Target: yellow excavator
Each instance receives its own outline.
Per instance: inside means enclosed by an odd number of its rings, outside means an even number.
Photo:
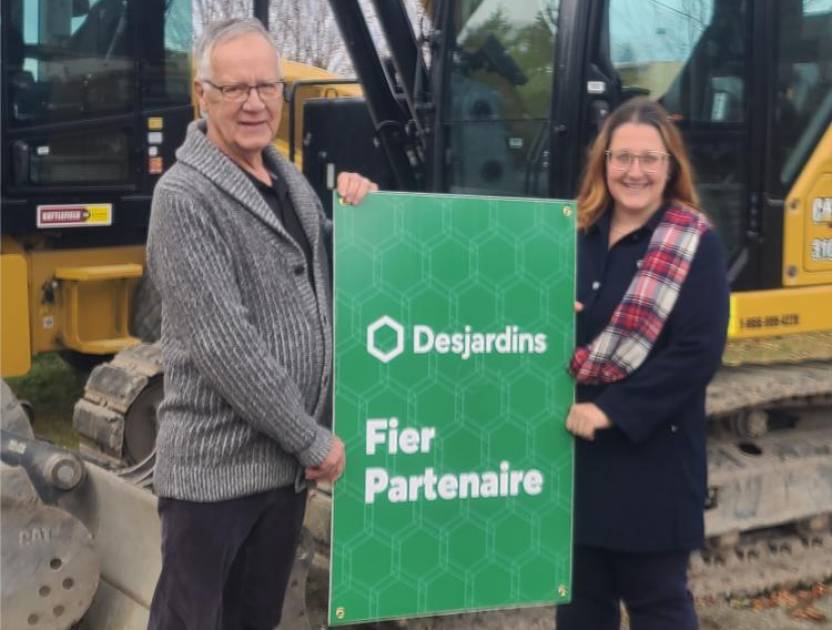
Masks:
[[[688,142],[704,207],[717,227],[731,262],[732,309],[725,365],[709,389],[709,501],[705,511],[708,546],[691,564],[692,585],[701,595],[754,592],[786,582],[828,579],[832,565],[832,42],[832,3],[828,0],[651,0],[427,1],[414,28],[403,0],[375,0],[372,29],[358,0],[329,1],[360,83],[360,92],[331,76],[286,66],[293,84],[279,143],[299,164],[325,201],[340,170],[359,170],[387,189],[573,198],[586,149],[608,111],[630,97],[649,94],[668,109]],[[162,394],[161,363],[153,341],[159,315],[152,287],[143,280],[144,238],[152,186],[171,160],[193,111],[189,89],[190,1],[12,0],[3,4],[2,356],[3,376],[26,372],[32,355],[56,349],[75,362],[114,358],[94,368],[73,416],[85,457],[38,447],[21,422],[4,432],[3,487],[25,488],[7,500],[35,511],[61,510],[79,523],[15,530],[19,542],[9,553],[38,568],[12,592],[3,584],[3,602],[18,601],[24,625],[33,614],[59,625],[69,618],[65,580],[72,548],[88,575],[96,574],[84,623],[91,629],[142,627],[158,566],[158,523],[149,487],[155,435],[155,406]],[[321,571],[328,543],[327,495],[320,491],[311,504],[286,623],[306,625],[313,610],[304,606],[305,571]],[[257,0],[254,11],[265,18],[268,2]],[[62,526],[76,542],[61,547]]]

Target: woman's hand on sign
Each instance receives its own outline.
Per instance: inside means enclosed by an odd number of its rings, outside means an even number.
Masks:
[[[357,205],[361,203],[368,193],[378,191],[378,185],[374,182],[357,173],[351,172],[343,172],[338,175],[337,182],[337,191],[343,202],[352,205]]]
[[[579,301],[575,301],[574,305],[575,311],[576,313],[580,313],[584,309],[584,305],[580,302]]]
[[[305,478],[311,480],[317,480],[333,482],[337,480],[343,472],[345,465],[345,454],[344,445],[340,438],[333,436],[333,440],[329,452],[324,460],[319,466],[313,467],[307,467],[305,470]]]
[[[596,430],[611,428],[612,424],[606,414],[598,407],[593,403],[576,403],[571,408],[566,421],[566,429],[577,436],[587,440],[594,440]]]

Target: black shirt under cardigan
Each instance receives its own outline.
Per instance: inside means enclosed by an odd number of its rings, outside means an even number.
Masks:
[[[720,363],[726,336],[729,296],[722,247],[714,231],[704,232],[683,287],[660,335],[643,365],[627,378],[614,384],[577,387],[577,402],[593,402],[610,417],[614,428],[598,431],[594,442],[576,438],[575,514],[575,543],[620,551],[657,552],[691,549],[702,546],[704,534],[703,514],[706,490],[705,415],[705,388]],[[666,207],[661,207],[643,226],[608,249],[609,212],[578,238],[578,268],[577,299],[585,305],[577,317],[577,344],[586,345],[606,326],[629,285]]]
[[[291,238],[302,250],[306,263],[306,273],[311,285],[315,288],[312,260],[312,251],[308,236],[304,231],[296,212],[287,186],[278,176],[270,172],[271,186],[267,185],[248,172],[243,171],[253,183]]]

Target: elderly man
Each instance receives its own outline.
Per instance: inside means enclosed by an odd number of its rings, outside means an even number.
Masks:
[[[155,188],[148,246],[148,269],[161,294],[165,397],[160,407],[155,482],[162,528],[162,570],[151,605],[150,629],[270,629],[277,625],[304,514],[306,480],[337,480],[345,466],[343,443],[324,426],[330,397],[332,362],[331,300],[324,232],[330,228],[316,195],[299,172],[271,146],[278,129],[284,90],[277,51],[268,33],[256,19],[236,19],[209,25],[196,47],[197,78],[193,84],[205,119],[191,124],[175,163]],[[341,173],[337,189],[347,202],[357,204],[376,185],[357,174]]]

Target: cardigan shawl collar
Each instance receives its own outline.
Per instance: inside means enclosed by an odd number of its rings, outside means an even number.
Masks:
[[[206,120],[198,120],[189,124],[185,141],[176,152],[177,160],[199,172],[207,178],[216,186],[238,202],[246,209],[290,242],[295,242],[241,167],[220,150],[206,135],[207,125]],[[292,164],[280,155],[274,146],[270,145],[263,150],[263,156],[266,167],[287,183],[287,187],[297,215],[317,258],[317,244],[319,240],[320,217],[316,216],[319,210],[316,204],[310,204],[310,199],[300,196],[301,187],[291,185],[292,180],[303,178]]]

